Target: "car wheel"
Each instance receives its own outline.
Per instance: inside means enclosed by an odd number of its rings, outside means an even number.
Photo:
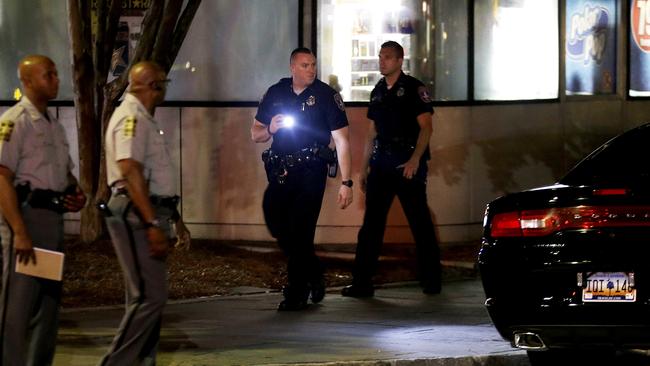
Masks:
[[[527,351],[528,356],[531,366],[562,365],[607,365],[614,361],[615,355],[615,350],[611,349],[582,349],[578,350],[574,349],[549,349],[544,351]]]

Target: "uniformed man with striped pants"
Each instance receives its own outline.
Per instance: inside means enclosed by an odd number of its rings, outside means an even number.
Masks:
[[[127,309],[109,351],[101,361],[101,365],[154,365],[161,327],[162,312],[168,296],[166,258],[170,239],[175,235],[173,225],[184,228],[176,207],[178,200],[173,168],[162,130],[153,117],[155,106],[163,101],[168,81],[164,69],[152,62],[141,62],[132,67],[129,74],[130,85],[124,100],[111,117],[106,134],[106,156],[107,180],[112,192],[108,205],[107,227],[125,278],[127,294]]]
[[[69,155],[69,147],[63,127],[47,109],[47,102],[57,97],[59,82],[56,66],[49,58],[39,55],[30,55],[21,60],[18,66],[18,74],[22,84],[24,95],[20,101],[0,117],[0,209],[2,216],[0,223],[0,234],[2,238],[3,260],[2,293],[0,297],[0,366],[51,365],[55,350],[61,289],[61,282],[22,274],[15,271],[16,261],[27,264],[35,261],[34,248],[63,251],[63,212],[81,210],[86,200],[71,172],[73,165]]]

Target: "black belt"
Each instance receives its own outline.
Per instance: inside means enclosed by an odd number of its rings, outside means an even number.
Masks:
[[[150,202],[155,206],[164,207],[172,209],[176,209],[177,206],[180,200],[180,196],[170,196],[150,195]],[[122,180],[113,183],[110,187],[111,191],[113,195],[123,195],[128,196],[128,191],[125,182]]]
[[[73,184],[64,191],[57,191],[46,189],[34,189],[32,190],[29,183],[25,183],[15,187],[17,198],[19,203],[27,202],[31,207],[36,208],[45,209],[59,213],[64,213],[69,211],[64,206],[64,199],[66,195],[75,193],[76,188]]]
[[[374,153],[380,152],[387,153],[409,153],[415,150],[415,143],[407,139],[398,138],[389,140],[381,139],[374,139],[373,150]]]
[[[288,154],[281,154],[271,149],[265,150],[262,154],[262,158],[269,181],[276,179],[281,185],[285,182],[289,169],[298,169],[309,164],[316,162],[323,162],[331,165],[337,163],[336,151],[331,149],[328,146],[315,144],[314,145]]]
[[[165,196],[152,195],[150,198],[151,203],[155,206],[163,207],[168,208],[174,210],[176,209],[180,199],[179,196]]]
[[[265,150],[262,155],[262,159],[265,164],[280,166],[287,168],[299,167],[301,165],[315,161],[322,161],[328,163],[336,162],[336,152],[328,147],[323,145],[314,145],[314,146],[306,148],[287,154],[282,154],[270,149]]]

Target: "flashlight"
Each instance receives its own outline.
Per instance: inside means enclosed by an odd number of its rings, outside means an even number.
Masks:
[[[295,125],[295,120],[293,117],[289,116],[285,116],[282,121],[283,121],[284,127],[291,128]]]

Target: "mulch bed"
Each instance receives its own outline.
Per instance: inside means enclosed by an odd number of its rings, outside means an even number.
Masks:
[[[204,240],[194,239],[190,250],[172,250],[167,260],[169,272],[170,299],[186,299],[207,296],[232,294],[235,287],[249,286],[277,290],[281,289],[286,280],[286,261],[282,253],[276,251],[273,245],[266,246],[264,251],[254,250],[242,246],[242,242],[235,242]],[[124,289],[121,271],[112,246],[109,240],[99,240],[91,244],[84,244],[70,238],[66,244],[66,261],[64,275],[63,307],[70,308],[122,304],[124,300]],[[414,259],[412,255],[407,258],[393,259],[390,264],[381,263],[376,278],[377,283],[408,281],[416,278]],[[342,286],[350,283],[351,259],[346,259],[324,257],[323,261],[327,269],[325,279],[328,287]],[[479,246],[469,246],[445,248],[441,251],[442,260],[464,260],[474,261]]]

